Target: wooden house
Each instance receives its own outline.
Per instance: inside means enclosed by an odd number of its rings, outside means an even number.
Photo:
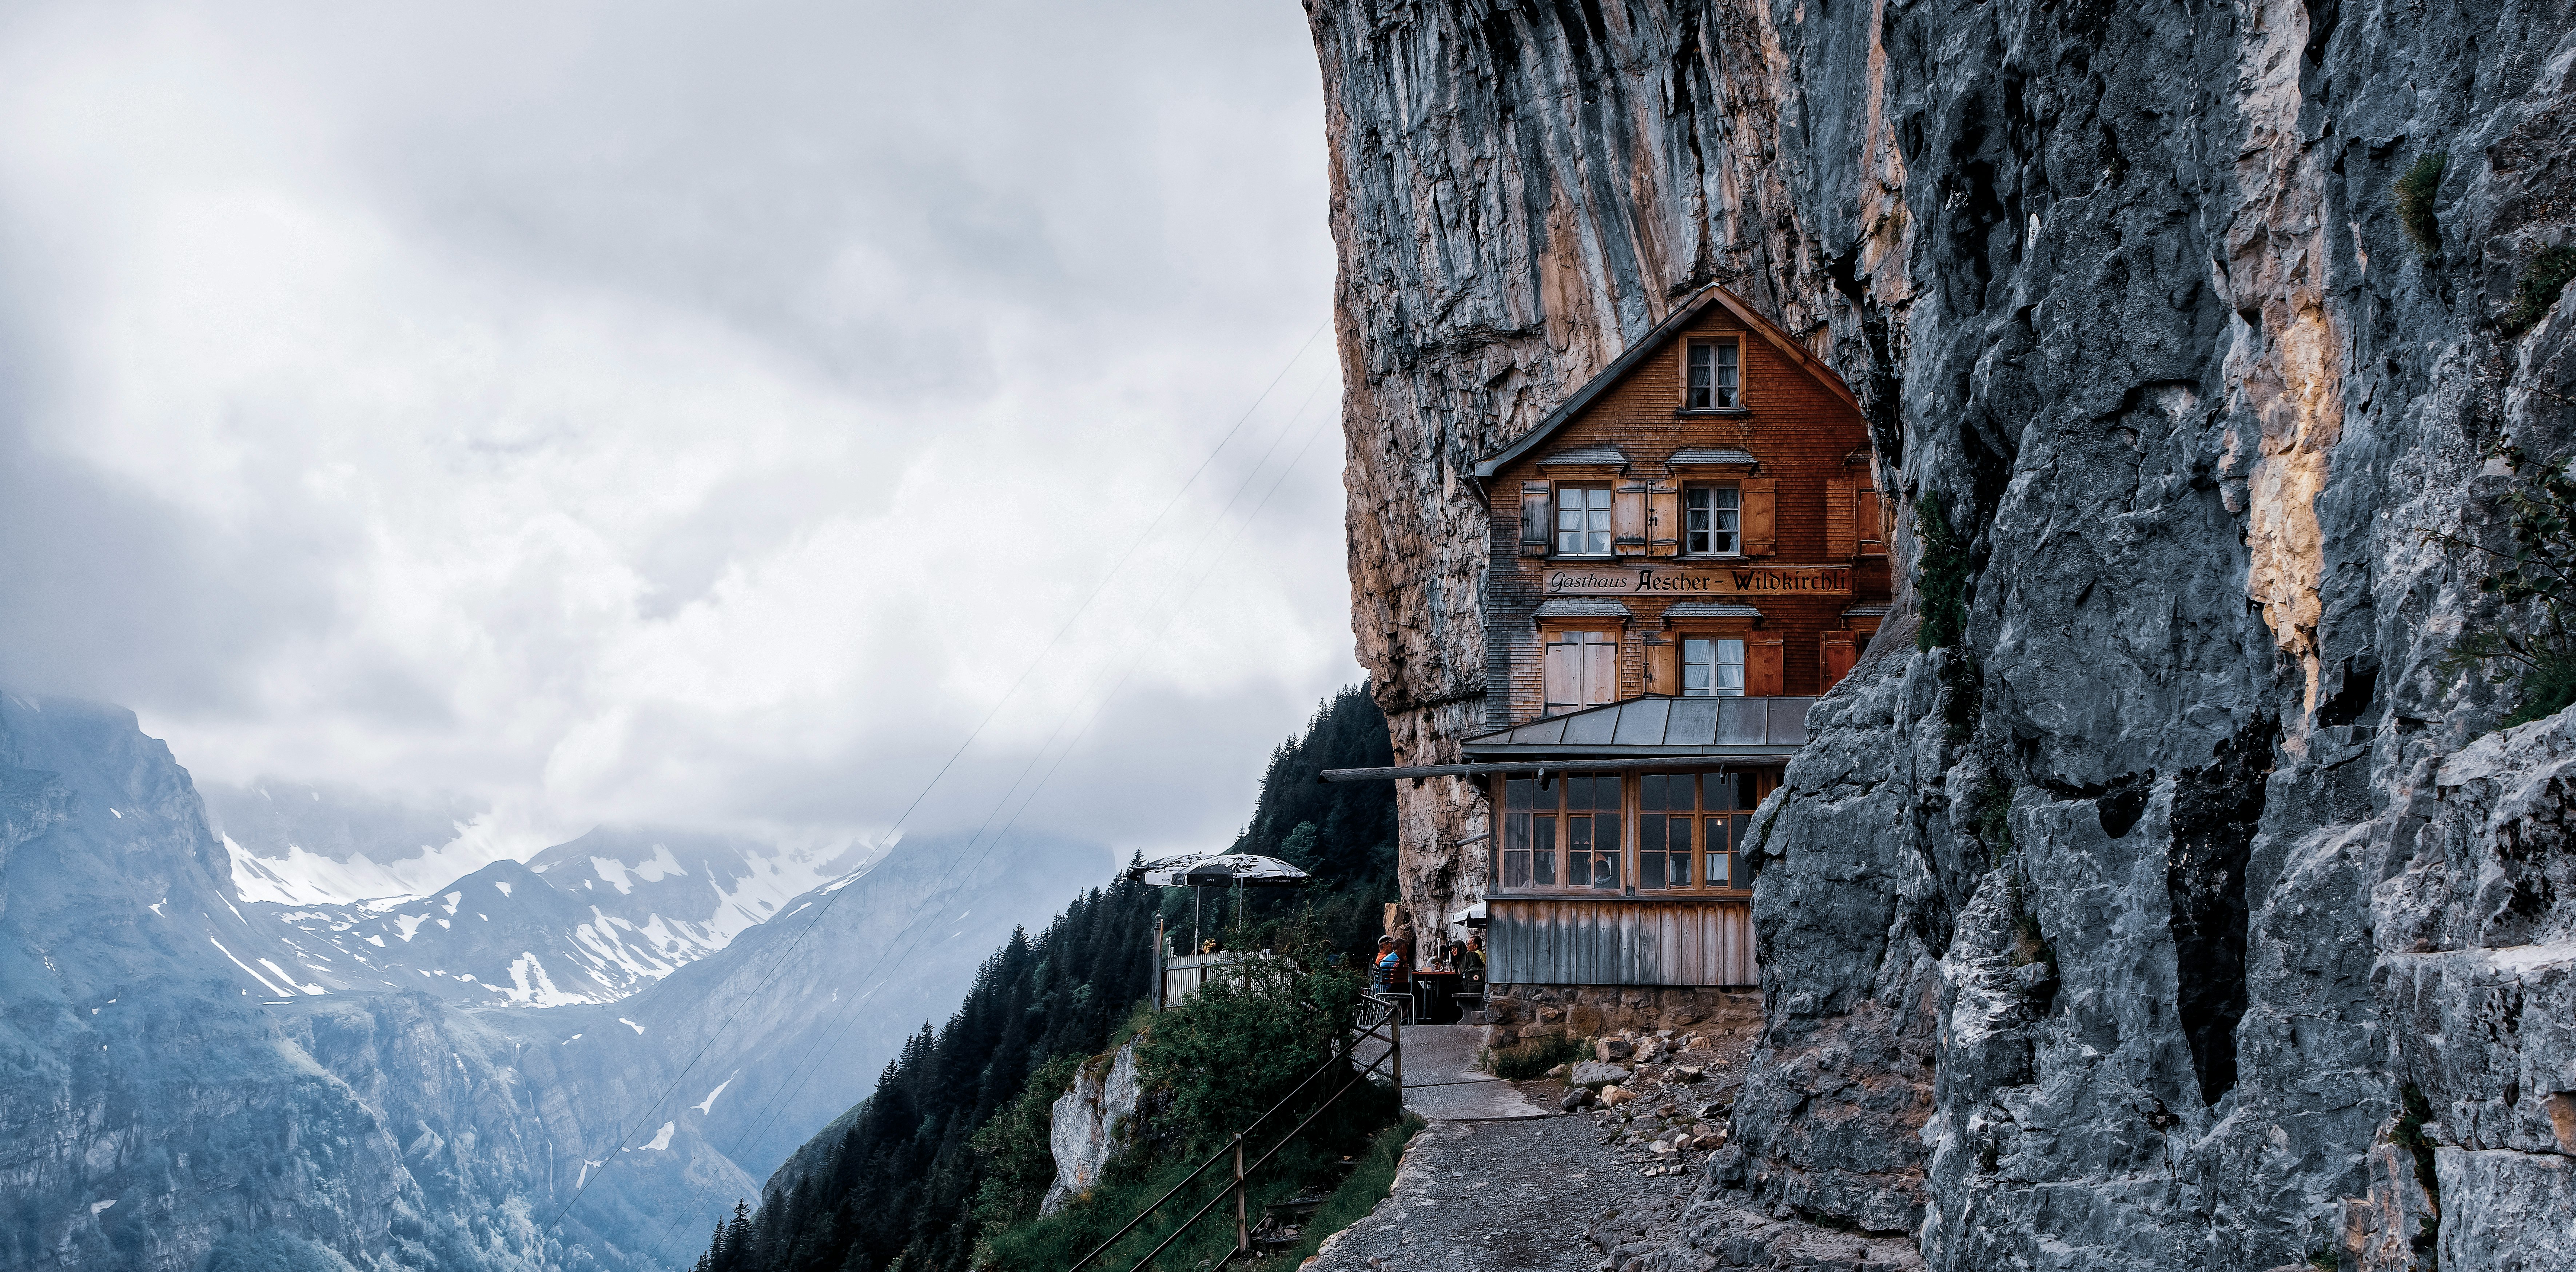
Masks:
[[[1484,598],[1489,731],[1463,741],[1465,768],[1488,786],[1492,815],[1487,892],[1488,979],[1504,994],[1531,987],[1725,987],[1757,984],[1744,849],[1754,810],[1806,736],[1807,706],[1846,673],[1877,627],[1890,595],[1888,512],[1858,401],[1832,370],[1733,295],[1714,286],[1695,295],[1532,429],[1476,466],[1490,508],[1491,564]]]

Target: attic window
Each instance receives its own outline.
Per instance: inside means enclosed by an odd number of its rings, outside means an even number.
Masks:
[[[1687,346],[1685,410],[1728,410],[1740,407],[1740,353],[1738,341],[1729,340],[1691,341]]]

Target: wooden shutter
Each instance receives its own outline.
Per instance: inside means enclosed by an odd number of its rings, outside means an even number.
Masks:
[[[1849,477],[1828,478],[1825,484],[1825,558],[1830,561],[1847,560],[1858,553],[1854,522],[1853,483]]]
[[[1677,697],[1680,689],[1675,645],[1673,641],[1649,637],[1644,641],[1646,692]]]
[[[1521,520],[1519,552],[1523,556],[1546,556],[1551,545],[1552,524],[1551,507],[1551,488],[1548,483],[1524,483],[1521,499]]]
[[[1819,688],[1820,693],[1830,689],[1850,670],[1855,660],[1854,646],[1849,634],[1828,632],[1824,636],[1820,644],[1822,677]]]
[[[1548,711],[1581,704],[1581,646],[1571,642],[1572,637],[1570,633],[1566,638],[1549,642],[1544,647],[1543,678],[1543,699]]]
[[[1601,633],[1584,633],[1584,668],[1583,705],[1590,706],[1612,702],[1617,699],[1617,669],[1618,647],[1615,636]]]
[[[1742,550],[1744,556],[1769,556],[1775,553],[1774,479],[1765,477],[1745,477],[1740,483]]]
[[[1873,488],[1862,488],[1854,492],[1854,515],[1858,533],[1857,556],[1885,556],[1887,551],[1885,539],[1886,535],[1879,492]]]
[[[1762,639],[1748,639],[1746,654],[1746,692],[1748,696],[1780,696],[1784,691],[1784,657],[1783,642],[1778,638]]]
[[[1647,487],[1640,484],[1620,487],[1614,491],[1612,503],[1613,550],[1616,555],[1643,555],[1647,550]]]
[[[1666,483],[1650,487],[1648,494],[1648,555],[1671,556],[1679,554],[1682,523],[1679,487]]]

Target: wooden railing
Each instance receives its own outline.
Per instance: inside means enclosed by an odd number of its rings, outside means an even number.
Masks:
[[[1354,1031],[1333,1057],[1303,1079],[1294,1090],[1232,1135],[1228,1143],[1066,1271],[1076,1272],[1095,1263],[1115,1245],[1214,1168],[1231,1158],[1232,1178],[1134,1264],[1129,1272],[1140,1272],[1230,1196],[1234,1202],[1236,1237],[1233,1249],[1216,1263],[1220,1265],[1251,1250],[1247,1197],[1248,1181],[1302,1131],[1384,1064],[1388,1068],[1400,1108],[1402,1095],[1401,1036],[1404,1001],[1391,996],[1372,993],[1364,995],[1363,1019],[1354,1022]],[[1350,1060],[1364,1042],[1379,1038],[1382,1029],[1387,1053],[1365,1065],[1249,1165],[1245,1161],[1246,1139],[1254,1130],[1289,1107],[1314,1083]]]

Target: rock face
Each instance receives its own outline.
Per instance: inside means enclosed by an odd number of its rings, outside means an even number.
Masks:
[[[1049,1215],[1096,1186],[1110,1161],[1124,1146],[1137,1111],[1141,1091],[1136,1060],[1135,1038],[1130,1038],[1118,1048],[1107,1064],[1086,1063],[1078,1073],[1074,1087],[1057,1099],[1052,1109],[1049,1144],[1058,1171],[1041,1203],[1040,1215]]]
[[[1900,580],[1924,564],[1931,512],[1958,531],[1953,589],[1901,592],[1882,637],[1811,718],[1812,742],[1757,820],[1756,894],[1766,1031],[1705,1199],[1710,1228],[1649,1266],[1766,1266],[1795,1245],[1718,1234],[1730,1213],[1908,1238],[1931,1267],[2270,1268],[2324,1257],[2474,1269],[2576,1262],[2565,1140],[2576,928],[2565,911],[2568,789],[2549,755],[2567,721],[2488,736],[2510,698],[2445,659],[2464,624],[2512,621],[2474,591],[2476,565],[2425,530],[2499,543],[2497,439],[2553,456],[2576,444],[2576,326],[2564,303],[2524,331],[2497,322],[2535,250],[2576,239],[2576,15],[2566,3],[2362,7],[2260,0],[2209,10],[1999,1],[1630,5],[1308,0],[1326,86],[1340,283],[1355,634],[1404,763],[1442,762],[1483,720],[1482,509],[1466,474],[1705,280],[1726,283],[1834,363],[1860,395],[1901,499]],[[1399,784],[1405,902],[1420,920],[1475,895],[1484,801],[1466,782]],[[2429,245],[2402,224],[2397,177],[2439,154]]]

